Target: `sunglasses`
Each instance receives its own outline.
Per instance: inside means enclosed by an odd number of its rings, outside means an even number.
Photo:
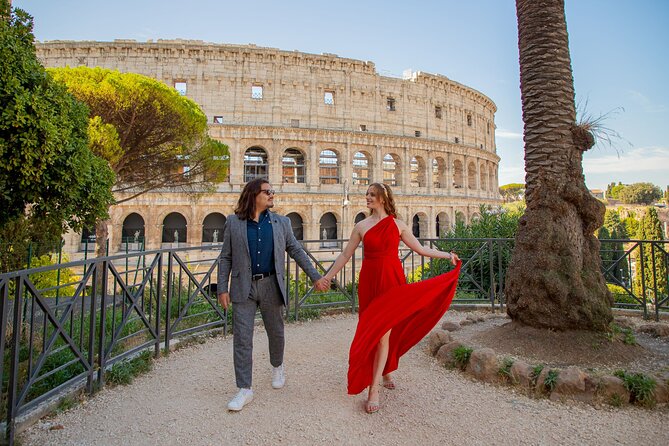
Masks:
[[[261,189],[261,192],[264,193],[269,196],[272,195],[274,195],[276,191],[273,189]]]

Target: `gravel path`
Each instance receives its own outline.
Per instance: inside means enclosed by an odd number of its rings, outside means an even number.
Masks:
[[[381,412],[371,415],[363,413],[364,395],[346,396],[347,349],[353,336],[357,317],[349,314],[326,317],[315,321],[287,325],[286,369],[288,380],[283,390],[271,389],[266,337],[262,328],[256,328],[254,358],[254,401],[239,413],[227,413],[226,404],[236,391],[232,366],[232,337],[209,339],[206,343],[179,350],[157,361],[152,372],[136,379],[131,385],[104,390],[78,407],[36,424],[19,436],[22,445],[263,445],[274,444],[297,445],[327,444],[346,445],[372,444],[393,445],[417,444],[432,445],[654,445],[669,444],[669,431],[665,424],[667,409],[652,411],[634,408],[615,409],[611,408],[598,409],[585,405],[569,405],[527,398],[511,390],[471,381],[458,372],[443,369],[425,351],[425,340],[413,349],[402,359],[395,377],[398,389],[382,393]],[[445,318],[462,319],[453,310]]]

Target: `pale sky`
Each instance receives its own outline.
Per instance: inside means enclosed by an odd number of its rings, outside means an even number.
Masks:
[[[497,151],[500,156],[499,183],[524,182],[524,171],[515,0],[414,0],[410,1],[348,0],[321,2],[314,0],[257,0],[253,1],[169,0],[14,0],[13,5],[26,10],[35,17],[35,35],[38,40],[86,40],[109,41],[115,39],[192,39],[218,43],[247,44],[313,53],[333,53],[343,57],[372,61],[381,75],[400,77],[404,69],[440,74],[480,91],[496,103]],[[587,104],[586,112],[593,116],[609,114],[603,125],[623,136],[612,147],[602,143],[585,154],[584,167],[588,188],[605,188],[609,182],[651,182],[664,189],[669,183],[669,0],[565,0],[577,102]]]

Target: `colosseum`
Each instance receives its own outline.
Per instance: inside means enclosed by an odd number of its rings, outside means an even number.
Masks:
[[[368,183],[382,181],[394,188],[400,217],[412,225],[415,236],[437,238],[457,220],[469,221],[477,215],[480,204],[499,204],[494,114],[497,108],[491,99],[480,92],[442,76],[408,70],[401,79],[379,75],[373,62],[344,58],[331,54],[312,54],[246,45],[242,46],[179,40],[148,41],[118,40],[111,42],[51,41],[37,44],[38,55],[46,67],[75,66],[96,66],[143,74],[160,80],[198,103],[209,119],[211,136],[228,145],[231,154],[228,181],[217,185],[216,192],[198,197],[168,190],[146,194],[112,208],[109,245],[110,253],[134,248],[144,240],[145,248],[206,245],[217,242],[227,215],[231,213],[244,183],[257,176],[267,177],[277,192],[275,210],[291,218],[296,237],[306,240],[344,239],[366,211],[364,196]],[[68,252],[80,251],[89,233],[69,235],[66,240]]]

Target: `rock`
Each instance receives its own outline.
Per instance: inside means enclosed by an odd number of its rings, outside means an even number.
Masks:
[[[650,334],[657,337],[665,337],[669,336],[669,324],[659,323],[654,324],[647,324],[641,325],[638,329],[638,331]]]
[[[450,335],[447,331],[441,330],[436,330],[429,334],[428,341],[428,347],[431,355],[434,356],[437,352],[441,346],[451,341],[452,339]]]
[[[495,382],[499,381],[499,362],[494,351],[495,350],[488,348],[473,350],[465,372],[480,380],[487,382]]]
[[[474,322],[468,319],[466,319],[461,321],[460,322],[460,326],[467,326],[473,324]]]
[[[536,380],[534,388],[536,394],[543,395],[547,393],[548,391],[545,386],[545,380],[548,375],[550,369],[547,365],[542,370]]]
[[[443,323],[441,327],[442,329],[450,332],[460,330],[461,326],[457,323],[449,321],[447,321]]]
[[[653,392],[655,401],[655,403],[659,405],[661,404],[665,404],[669,403],[669,387],[665,381],[656,380],[656,384],[655,388]]]
[[[510,370],[511,376],[510,380],[512,384],[517,385],[525,389],[529,389],[531,387],[532,379],[531,375],[532,373],[532,367],[528,364],[523,361],[518,360],[513,363]]]
[[[596,395],[598,400],[604,403],[616,406],[629,404],[630,398],[630,392],[625,387],[624,383],[620,378],[613,376],[604,376],[598,383]]]
[[[446,367],[452,368],[457,365],[454,358],[452,353],[455,349],[464,345],[459,341],[455,340],[441,346],[437,352],[435,357],[438,363]]]
[[[474,323],[478,322],[478,320],[477,316],[472,314],[468,314],[466,317],[466,320],[468,320]]]
[[[485,321],[485,317],[481,316],[478,316],[476,319],[477,322],[483,322]]]
[[[549,396],[552,401],[559,400],[569,399],[587,402],[592,401],[596,385],[595,381],[579,368],[572,366],[560,371],[556,381],[555,387]]]

